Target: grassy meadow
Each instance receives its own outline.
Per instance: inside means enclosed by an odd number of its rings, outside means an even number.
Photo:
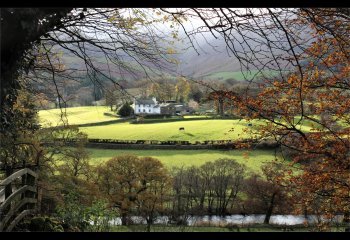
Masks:
[[[194,118],[190,121],[159,122],[157,123],[134,124],[127,122],[114,123],[106,125],[87,127],[81,127],[80,131],[87,133],[89,138],[128,140],[138,140],[183,141],[187,141],[191,142],[211,140],[236,140],[259,137],[257,133],[256,135],[255,127],[265,122],[262,120],[251,120],[252,126],[248,126],[248,122],[244,120],[214,119],[202,120],[197,120]],[[307,132],[311,130],[312,126],[303,125],[298,128]],[[182,126],[185,130],[181,131],[179,130]],[[254,134],[250,132],[255,132]]]
[[[87,133],[89,138],[111,139],[126,140],[159,140],[163,141],[170,140],[180,140],[193,142],[197,141],[212,140],[224,140],[246,138],[250,136],[245,130],[247,129],[247,122],[243,120],[219,120],[215,119],[207,120],[194,120],[192,121],[182,121],[158,123],[138,124],[132,124],[128,122],[117,123],[108,125],[88,127],[80,127],[81,131]],[[179,130],[180,127],[185,127],[184,131]]]
[[[255,172],[260,172],[260,168],[263,163],[273,161],[275,158],[275,152],[272,150],[255,150],[251,151],[243,150],[232,150],[228,151],[212,150],[125,150],[103,149],[88,149],[91,154],[91,165],[98,165],[116,156],[126,154],[133,154],[139,156],[150,156],[159,159],[169,170],[173,167],[182,167],[199,166],[209,161],[214,161],[221,158],[225,158],[234,159],[238,162],[246,165],[251,170]]]
[[[254,130],[257,125],[265,123],[263,120],[251,120],[252,126],[248,126],[247,120],[219,119],[198,119],[204,116],[186,116],[184,121],[174,120],[173,122],[167,119],[163,122],[159,121],[155,123],[134,124],[130,122],[123,122],[103,124],[103,122],[119,119],[116,117],[103,115],[106,113],[112,113],[108,107],[104,106],[87,106],[85,107],[74,107],[65,109],[68,122],[70,124],[101,123],[99,126],[79,127],[81,131],[87,133],[89,138],[127,140],[141,140],[180,141],[188,141],[193,142],[211,140],[236,140],[253,137],[257,137],[256,133],[251,135],[250,130]],[[62,124],[60,109],[52,109],[50,110],[43,110],[39,111],[39,119],[44,127],[50,123],[54,126]],[[301,127],[304,131],[308,131],[313,127],[305,124]],[[184,132],[178,129],[184,127]]]
[[[165,122],[138,124],[134,124],[129,122],[121,122],[109,124],[104,124],[103,122],[117,119],[117,117],[106,116],[102,113],[110,112],[108,107],[102,106],[91,106],[89,107],[78,107],[66,109],[69,124],[97,123],[102,123],[100,126],[79,127],[81,131],[87,133],[89,138],[128,140],[159,140],[163,141],[172,140],[188,141],[192,142],[210,140],[236,140],[255,136],[249,133],[249,130],[254,130],[256,126],[264,122],[261,120],[251,120],[252,126],[248,126],[248,122],[244,120],[216,119],[209,118],[200,120],[195,116],[189,116],[183,121]],[[209,161],[213,161],[224,158],[234,159],[238,162],[244,164],[251,170],[258,173],[261,171],[260,168],[263,163],[272,161],[276,158],[274,150],[178,150],[138,150],[130,149],[126,150],[122,149],[118,150],[114,149],[101,149],[91,148],[87,150],[91,153],[91,165],[98,165],[116,156],[124,154],[134,154],[138,156],[150,156],[159,159],[169,170],[173,167],[180,167],[199,166]],[[60,109],[54,109],[50,110],[43,110],[39,112],[40,119],[43,126],[49,122],[54,125],[59,123],[60,117]],[[185,127],[184,131],[179,130],[180,127]]]
[[[107,116],[102,113],[107,113],[116,114],[113,112],[111,112],[109,107],[105,106],[85,106],[83,107],[74,107],[62,109],[63,113],[66,112],[66,118],[63,118],[64,120],[67,119],[69,124],[78,124],[93,123],[114,120],[118,119],[117,117]],[[52,126],[62,125],[61,113],[61,109],[51,109],[49,110],[43,110],[39,111],[39,119],[41,123],[44,127],[49,125],[51,122]]]

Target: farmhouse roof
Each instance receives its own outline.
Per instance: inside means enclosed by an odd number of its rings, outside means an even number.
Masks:
[[[160,106],[163,107],[173,106],[173,104],[171,103],[161,103]]]
[[[152,99],[136,99],[136,104],[155,104],[154,100]]]

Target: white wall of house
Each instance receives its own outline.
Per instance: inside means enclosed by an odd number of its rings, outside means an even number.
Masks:
[[[161,112],[160,105],[158,105],[158,107],[153,108],[154,114],[160,114]]]
[[[133,107],[134,109],[134,113],[137,114],[160,114],[160,107],[157,103],[156,99],[154,97],[153,100],[154,103],[145,104],[134,101]],[[158,105],[157,106],[157,107],[154,106]]]
[[[136,104],[135,110],[135,114],[155,114],[160,113],[160,107],[156,108],[154,108],[155,104]]]

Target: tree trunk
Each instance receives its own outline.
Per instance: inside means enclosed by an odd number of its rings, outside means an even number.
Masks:
[[[350,223],[350,212],[348,211],[344,213],[344,215],[343,222],[346,223]]]
[[[222,118],[224,115],[224,99],[221,97],[220,96],[218,101],[219,105],[218,107],[219,109],[219,114]]]
[[[200,211],[203,211],[204,207],[205,196],[203,195],[202,197],[201,195],[199,207]]]
[[[308,219],[308,212],[306,206],[304,209],[304,217],[307,221]]]
[[[127,214],[126,213],[122,213],[121,216],[121,221],[123,226],[126,226],[128,223]]]
[[[270,218],[272,214],[274,205],[274,201],[275,199],[276,193],[273,193],[272,197],[271,198],[269,206],[264,220],[264,224],[269,224]]]
[[[1,22],[1,67],[1,71],[0,78],[1,82],[0,95],[0,132],[11,133],[11,120],[13,105],[16,101],[17,91],[20,87],[18,77],[21,70],[27,71],[31,66],[31,62],[27,63],[22,60],[27,50],[31,49],[35,43],[44,34],[51,31],[56,28],[61,24],[61,18],[73,9],[71,8],[28,8],[24,9],[4,8],[0,8]],[[40,22],[43,18],[47,18],[48,21],[40,24]]]
[[[147,226],[147,227],[146,231],[149,232],[151,231],[151,227],[152,223],[153,222],[151,218],[146,218]]]

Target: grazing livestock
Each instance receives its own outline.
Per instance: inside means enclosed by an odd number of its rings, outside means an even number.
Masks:
[[[185,130],[185,128],[184,127],[180,127],[179,130],[182,131],[180,130]]]

